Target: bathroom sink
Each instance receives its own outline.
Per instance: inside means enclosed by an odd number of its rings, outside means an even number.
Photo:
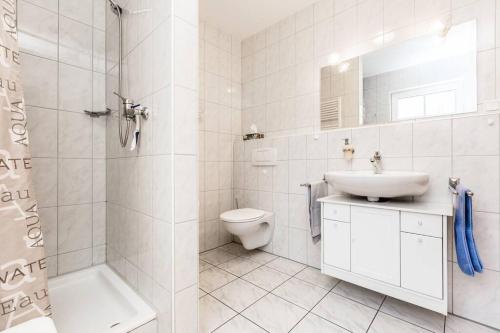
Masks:
[[[370,201],[379,201],[379,198],[390,198],[406,196],[418,196],[423,194],[429,189],[429,175],[421,172],[387,171],[377,174],[372,171],[340,171],[338,172],[330,172],[325,175],[327,182],[330,184],[338,191],[353,195],[364,196]]]

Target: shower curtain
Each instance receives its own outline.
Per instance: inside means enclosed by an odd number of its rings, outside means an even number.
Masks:
[[[20,59],[17,29],[17,0],[1,0],[0,5],[0,166],[0,331],[37,317],[51,315],[47,286],[47,260],[45,256],[43,237],[31,180],[32,163],[29,150],[29,139],[26,124],[26,114],[22,86],[20,79]]]

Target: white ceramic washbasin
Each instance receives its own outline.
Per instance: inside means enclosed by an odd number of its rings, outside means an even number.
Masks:
[[[349,194],[360,196],[366,196],[369,201],[379,201],[379,198],[390,198],[406,196],[418,196],[423,194],[429,189],[429,175],[421,172],[391,171],[384,171],[380,174],[376,174],[372,171],[340,171],[336,172],[330,172],[325,175],[327,182],[332,185],[335,190]]]

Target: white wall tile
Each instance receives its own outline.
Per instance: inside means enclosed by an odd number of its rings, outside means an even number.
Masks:
[[[18,2],[19,27],[19,41],[20,49],[24,52],[46,58],[57,59],[58,45],[58,19],[57,14],[51,11],[24,1]],[[55,10],[57,12],[57,1]]]
[[[198,32],[196,28],[178,18],[173,20],[175,25],[174,34],[174,47],[175,51],[174,62],[174,76],[177,84],[184,87],[196,90],[198,87],[197,74],[198,76],[197,65],[198,57],[197,52],[193,52],[193,47],[197,48],[198,38]]]
[[[453,155],[499,155],[499,119],[497,114],[487,116],[458,118],[453,120]]]
[[[295,14],[295,23],[296,32],[302,31],[303,30],[313,25],[314,21],[314,5],[310,5]]]
[[[308,232],[300,229],[290,228],[289,231],[289,255],[290,259],[303,263],[307,263],[307,238]]]
[[[499,317],[500,301],[498,295],[498,291],[500,288],[500,273],[487,270],[481,274],[478,274],[474,277],[469,277],[462,273],[457,264],[453,264],[453,271],[454,280],[453,285],[453,309],[454,313],[460,316],[495,327],[500,327]]]
[[[30,136],[31,151],[32,157],[57,157],[58,124],[57,118],[57,111],[55,110],[32,107],[27,107],[28,128]]]
[[[92,27],[80,22],[61,16],[59,20],[59,59],[60,61],[68,64],[78,66],[87,69],[92,69],[92,41],[93,31]]]
[[[332,0],[323,0],[316,2],[314,5],[314,21],[315,23],[320,22],[324,20],[333,16],[334,12],[334,1]]]
[[[63,206],[59,207],[58,216],[58,253],[67,253],[92,247],[92,205],[88,204],[83,205],[69,206]]]
[[[59,109],[68,111],[81,112],[92,109],[92,73],[91,71],[72,66],[66,65],[61,63],[59,66],[59,101],[58,105]]]
[[[384,0],[384,32],[395,30],[414,23],[414,18],[415,0]]]
[[[454,176],[460,177],[463,185],[472,189],[475,194],[473,201],[475,209],[479,211],[490,212],[499,212],[499,207],[498,203],[500,198],[499,193],[499,176],[498,172],[491,172],[491,170],[499,170],[499,160],[498,156],[458,156],[453,158],[453,172]]]
[[[358,41],[365,41],[373,38],[380,35],[383,31],[383,0],[365,0],[360,2],[358,8]]]
[[[59,4],[59,8],[60,14],[73,19],[92,26],[93,13],[92,6],[93,0],[68,0]]]
[[[379,140],[380,142],[380,131],[379,127],[366,127],[364,128],[356,128],[352,129],[352,143],[356,151],[354,157],[357,158],[369,158],[373,156],[374,152],[380,150]]]
[[[401,124],[385,126],[380,126],[380,146],[381,154],[385,157],[402,157],[411,156],[412,152],[412,124],[407,123],[405,124]]]
[[[58,168],[59,172],[58,177],[58,196],[60,205],[70,205],[88,203],[92,202],[92,181],[88,181],[92,179],[92,159],[60,159]]]
[[[413,124],[413,152],[414,156],[450,156],[451,154],[452,137],[451,130],[451,120],[439,120],[435,121],[418,121]]]
[[[174,250],[175,256],[174,262],[175,268],[175,287],[178,292],[192,285],[197,283],[198,275],[198,271],[196,268],[198,264],[198,260],[197,233],[198,235],[197,221],[191,221],[189,222],[180,223],[175,225],[175,246]]]
[[[197,208],[197,200],[195,199],[198,193],[196,177],[197,171],[197,165],[195,156],[186,156],[178,155],[175,157],[174,168],[175,177],[174,182],[174,193],[175,221],[179,222],[198,219]]]
[[[42,58],[26,54],[22,54],[22,63],[21,72],[26,102],[27,105],[56,109],[58,104],[57,99],[58,69],[57,62]]]

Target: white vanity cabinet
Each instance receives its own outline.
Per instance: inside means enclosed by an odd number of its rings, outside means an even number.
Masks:
[[[359,207],[355,206],[351,208],[351,256],[352,272],[368,277],[395,285],[399,285],[400,281],[400,242],[399,213],[398,211]]]
[[[321,267],[323,273],[402,300],[445,314],[447,313],[447,237],[446,228],[448,216],[452,213],[452,205],[435,205],[410,202],[391,202],[373,203],[359,199],[341,196],[332,196],[320,199],[322,203],[322,254]]]

